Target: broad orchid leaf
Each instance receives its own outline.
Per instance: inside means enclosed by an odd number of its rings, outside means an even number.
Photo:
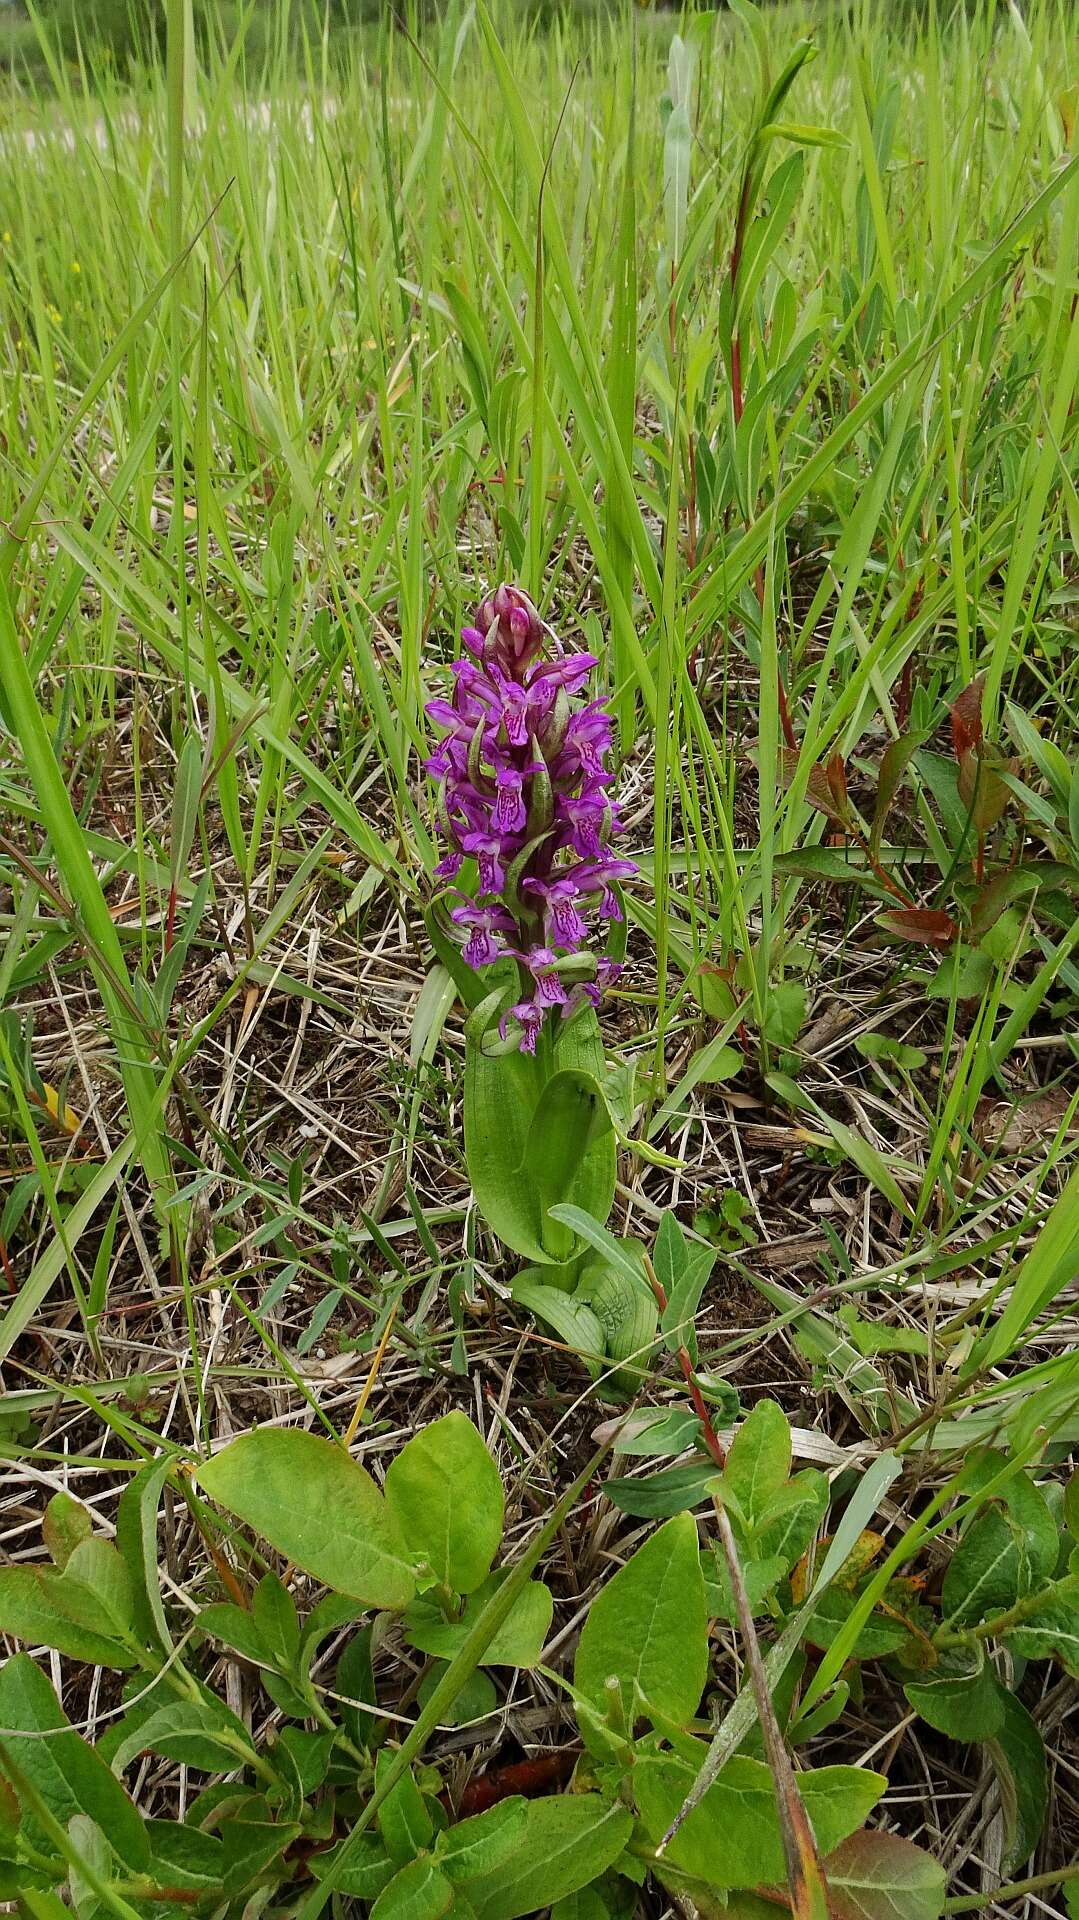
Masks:
[[[574,1233],[549,1215],[554,1204],[567,1201],[605,1220],[614,1197],[616,1152],[604,1091],[605,1064],[599,1027],[594,1011],[586,1006],[558,1030],[553,1062],[518,1051],[491,1058],[476,1044],[467,1045],[465,1080],[465,1148],[470,1179],[479,1209],[500,1239],[515,1252],[535,1263],[566,1260],[578,1249]]]

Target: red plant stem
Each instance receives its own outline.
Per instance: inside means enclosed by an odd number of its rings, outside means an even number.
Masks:
[[[736,427],[742,417],[744,400],[742,375],[740,331],[737,324],[736,307],[739,274],[749,210],[751,179],[751,168],[747,161],[743,178],[730,257],[729,280],[731,300],[731,380],[734,415]]]
[[[0,1266],[3,1270],[4,1280],[9,1294],[14,1295],[18,1292],[18,1286],[10,1262],[6,1242],[0,1237]]]
[[[777,673],[778,685],[778,698],[780,721],[785,742],[788,749],[798,750],[798,744],[790,714],[786,691],[781,670]],[[757,593],[759,602],[763,609],[764,587],[762,571],[757,569]]]

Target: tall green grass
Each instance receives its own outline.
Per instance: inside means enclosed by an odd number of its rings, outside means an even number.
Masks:
[[[1076,16],[1069,5],[835,9],[529,16],[484,0],[352,37],[281,31],[257,58],[222,23],[196,50],[185,0],[169,0],[167,63],[117,72],[43,47],[50,87],[13,79],[0,141],[0,520],[3,530],[3,785],[12,940],[43,963],[16,971],[23,996],[56,953],[87,953],[107,1007],[132,1143],[184,1265],[173,1101],[192,1050],[169,1023],[166,926],[183,934],[200,872],[209,916],[243,900],[241,980],[258,977],[259,956],[326,830],[406,912],[422,901],[432,860],[422,714],[464,615],[499,576],[525,578],[566,634],[598,647],[626,751],[654,752],[654,802],[637,917],[656,944],[659,986],[643,1016],[655,1108],[663,1109],[667,1054],[703,1010],[729,1034],[749,1020],[767,1073],[781,1063],[818,897],[795,861],[824,838],[811,782],[826,758],[899,737],[912,666],[928,713],[983,672],[985,727],[1001,740],[1010,699],[1069,757],[1077,712],[1075,613],[1077,295]],[[988,996],[947,1097],[928,1109],[923,1222],[981,1093],[1024,1039],[1034,1014]],[[131,785],[131,833],[103,836],[94,811],[102,761],[119,755]],[[903,1172],[848,1129],[832,1137],[888,1199]],[[168,775],[139,761],[148,707],[185,776],[174,813]],[[141,911],[115,924],[101,873],[133,875]],[[1075,977],[1068,940],[1045,956],[1044,990]],[[62,897],[31,895],[33,868],[56,875]]]

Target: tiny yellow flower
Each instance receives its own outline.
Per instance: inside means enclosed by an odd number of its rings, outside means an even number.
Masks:
[[[0,237],[0,241],[5,247],[9,247],[12,243],[12,233],[6,229]]]
[[[72,273],[76,275],[81,274],[81,265],[77,259],[72,262],[71,269]]]

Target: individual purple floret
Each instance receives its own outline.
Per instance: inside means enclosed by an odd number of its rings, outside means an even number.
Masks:
[[[564,1019],[586,1002],[597,1006],[603,989],[619,977],[620,963],[588,952],[589,914],[598,921],[622,919],[614,883],[638,871],[631,861],[611,857],[610,847],[621,826],[610,794],[612,726],[602,700],[579,700],[597,660],[590,654],[567,654],[522,589],[502,584],[480,607],[475,626],[462,629],[465,656],[453,663],[453,698],[429,702],[427,714],[445,732],[425,768],[439,783],[437,823],[449,850],[435,872],[452,880],[467,857],[475,860],[479,875],[476,900],[463,897],[450,916],[466,936],[463,953],[468,964],[479,969],[509,954],[518,961],[521,998],[500,1021],[500,1033],[517,1032],[521,1051],[534,1053],[544,1019],[556,1007]]]

